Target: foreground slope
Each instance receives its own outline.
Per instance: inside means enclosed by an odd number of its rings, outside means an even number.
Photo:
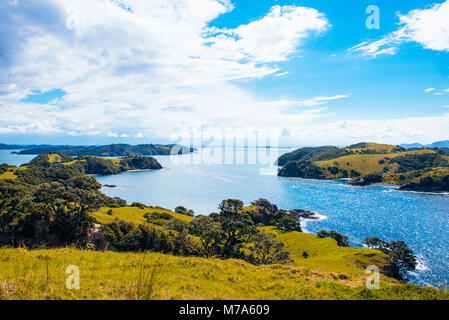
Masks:
[[[449,299],[449,292],[412,285],[397,284],[381,281],[381,290],[368,290],[360,283],[355,283],[340,279],[331,273],[317,271],[312,268],[289,265],[254,266],[239,260],[224,260],[174,256],[155,253],[124,253],[83,251],[72,249],[60,249],[28,251],[24,249],[0,249],[0,299],[358,299]],[[70,265],[78,266],[80,271],[80,289],[67,290],[66,285],[66,268]]]

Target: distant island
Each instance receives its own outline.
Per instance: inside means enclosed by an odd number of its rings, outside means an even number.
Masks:
[[[358,186],[364,186],[376,183],[386,183],[400,186],[398,190],[424,192],[449,192],[449,157],[445,149],[436,148],[430,149],[423,148],[417,149],[406,149],[400,146],[371,143],[360,143],[343,148],[331,146],[301,148],[285,154],[278,158],[277,165],[281,166],[278,172],[278,176],[285,177],[294,177],[316,179],[351,179],[350,184]]]
[[[58,181],[69,177],[82,175],[86,174],[91,175],[110,175],[132,170],[157,170],[162,168],[161,164],[155,159],[151,157],[127,157],[115,159],[111,159],[89,156],[81,156],[74,158],[61,153],[44,153],[39,155],[29,163],[18,167],[5,164],[0,164],[0,181],[5,180],[15,180],[29,184],[34,184],[43,183],[47,181]]]
[[[69,156],[78,156],[85,155],[90,156],[113,157],[145,156],[150,155],[162,155],[185,154],[190,153],[195,151],[195,149],[190,147],[174,144],[163,145],[155,144],[142,144],[138,145],[120,144],[115,144],[99,146],[60,146],[42,145],[38,146],[22,145],[12,145],[0,144],[0,149],[6,150],[23,149],[17,154],[32,155],[38,155],[44,153],[63,153]]]
[[[417,148],[449,148],[449,140],[442,140],[444,141],[439,141],[429,144],[414,143],[410,144],[402,144],[399,146],[406,148],[406,149]]]

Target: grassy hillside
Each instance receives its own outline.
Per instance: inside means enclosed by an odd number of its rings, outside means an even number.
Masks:
[[[386,144],[382,144],[372,143],[368,142],[370,143],[361,143],[349,146],[344,149],[348,150],[349,152],[362,153],[371,153],[386,154],[403,151],[405,149],[398,146],[395,146]]]
[[[144,217],[146,213],[152,214],[157,213],[166,213],[175,218],[187,222],[191,222],[194,218],[186,215],[179,214],[163,208],[155,207],[144,208],[132,207],[108,208],[105,207],[96,212],[92,213],[91,215],[98,223],[102,224],[106,224],[111,223],[117,220],[125,221],[129,223],[138,224],[136,225],[146,223],[147,219]]]
[[[29,164],[18,167],[13,166],[9,166],[5,164],[1,165],[0,174],[0,180],[14,180],[18,178],[20,181],[30,184],[36,184],[44,182],[48,177],[48,170],[59,170],[61,178],[65,175],[70,176],[85,174],[117,174],[125,171],[142,169],[149,170],[161,169],[162,167],[158,161],[151,157],[141,157],[107,158],[87,156],[82,156],[74,158],[61,153],[43,153],[34,158]]]
[[[407,189],[419,191],[449,191],[449,156],[439,149],[406,150],[398,146],[370,143],[361,143],[343,148],[329,147],[307,148],[299,149],[281,156],[277,162],[284,165],[279,171],[278,176],[323,179],[334,179],[345,178],[360,179],[360,186],[375,182],[382,182],[400,185]]]
[[[303,267],[313,268],[317,271],[338,273],[338,277],[346,277],[356,283],[360,283],[366,277],[365,268],[370,265],[374,265],[381,267],[387,264],[386,256],[381,251],[359,248],[343,247],[339,247],[334,239],[328,238],[319,238],[313,234],[294,232],[285,232],[273,227],[263,227],[267,231],[276,234],[276,239],[282,242],[290,252],[295,265]],[[304,253],[307,253],[307,258],[304,257]],[[389,282],[394,281],[388,278]]]
[[[361,281],[357,282],[341,279],[337,274],[294,265],[274,265],[257,267],[239,260],[226,260],[171,256],[155,253],[124,253],[83,251],[72,249],[61,249],[28,251],[24,249],[0,249],[1,270],[0,275],[0,299],[449,299],[449,292],[433,289],[381,281],[381,290],[366,290]],[[80,271],[80,290],[68,290],[65,285],[67,275],[64,270],[70,265],[78,266]]]
[[[314,235],[305,233],[295,232],[285,232],[274,227],[262,227],[261,230],[275,234],[278,240],[282,242],[290,253],[295,265],[305,267],[313,267],[318,271],[339,273],[355,282],[365,278],[365,268],[370,265],[376,265],[381,267],[388,263],[385,254],[379,251],[375,250],[345,247],[339,247],[334,239],[328,238],[321,239]],[[166,209],[154,207],[150,208],[124,207],[120,208],[102,208],[97,212],[91,214],[98,223],[105,224],[120,220],[136,224],[142,224],[147,222],[146,214],[154,214],[164,212],[177,219],[187,222],[191,222],[194,218],[184,215],[176,213]],[[304,259],[303,253],[306,252],[308,257]]]
[[[407,151],[388,154],[355,154],[342,157],[325,161],[319,161],[314,163],[321,168],[337,167],[342,170],[346,170],[350,173],[352,169],[363,175],[366,175],[376,173],[383,174],[383,173],[387,167],[389,172],[395,172],[400,166],[396,163],[392,163],[386,160],[396,158],[402,156],[428,154],[436,154],[436,151],[432,150],[422,150],[418,151]],[[328,170],[325,171],[328,178],[342,178],[341,174],[333,174]]]

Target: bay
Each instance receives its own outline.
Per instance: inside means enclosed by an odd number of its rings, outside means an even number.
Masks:
[[[193,155],[173,156],[155,156],[164,168],[160,170],[129,172],[117,175],[96,177],[102,184],[117,185],[117,188],[102,187],[102,191],[110,196],[119,196],[130,203],[134,201],[173,209],[180,204],[194,210],[196,214],[208,214],[217,210],[220,200],[231,198],[241,199],[247,206],[252,201],[259,198],[266,198],[281,208],[290,209],[302,208],[316,212],[322,217],[319,221],[303,221],[302,225],[306,232],[315,233],[322,229],[334,230],[348,236],[352,246],[362,246],[363,238],[376,236],[384,240],[403,240],[410,246],[419,259],[418,269],[410,275],[411,282],[424,285],[445,286],[449,285],[449,196],[445,194],[426,194],[401,192],[387,186],[354,187],[346,185],[344,181],[325,181],[276,177],[277,167],[272,164],[280,154],[290,151],[285,149],[258,150],[244,149],[235,150],[232,159],[211,148],[206,148]],[[0,150],[0,163],[19,165],[30,161],[34,156],[11,154],[11,150]],[[256,165],[251,159],[258,158]]]

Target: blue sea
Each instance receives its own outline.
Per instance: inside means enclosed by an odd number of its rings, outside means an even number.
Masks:
[[[301,208],[317,212],[322,218],[318,221],[304,221],[302,225],[306,232],[315,233],[322,229],[331,229],[348,236],[352,246],[362,246],[363,238],[376,236],[384,240],[404,240],[418,257],[419,263],[417,270],[410,275],[411,282],[424,285],[443,286],[449,285],[449,196],[445,194],[422,194],[396,191],[394,187],[382,186],[354,187],[346,185],[344,181],[323,181],[276,177],[277,167],[272,165],[277,156],[288,151],[284,149],[273,149],[266,151],[244,149],[234,150],[235,154],[233,159],[225,161],[211,149],[200,149],[200,152],[193,155],[155,157],[165,167],[160,170],[131,172],[110,176],[96,176],[102,184],[118,185],[117,189],[104,187],[102,191],[110,196],[118,196],[130,202],[136,201],[173,209],[180,204],[194,210],[196,214],[207,214],[216,211],[220,201],[229,198],[237,198],[248,204],[254,199],[265,198],[285,209]],[[7,162],[17,164],[28,162],[32,156],[11,155],[9,151],[0,151],[0,163]],[[263,160],[256,164],[249,160],[253,154],[264,152]]]

